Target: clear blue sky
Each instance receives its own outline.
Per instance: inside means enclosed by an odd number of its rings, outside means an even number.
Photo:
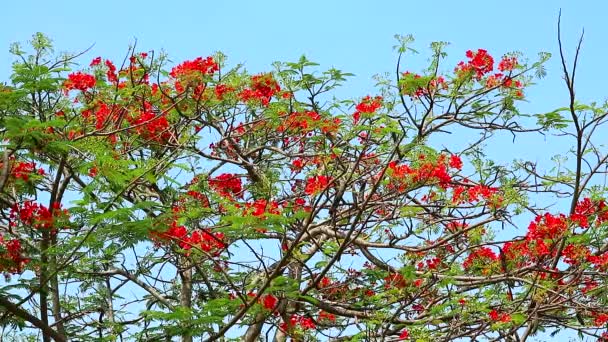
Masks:
[[[289,1],[162,1],[156,0],[142,1],[116,0],[94,1],[73,0],[45,1],[4,1],[0,15],[0,81],[9,80],[11,59],[7,50],[11,42],[28,40],[35,31],[43,32],[53,39],[58,51],[80,52],[95,43],[94,48],[81,59],[83,66],[96,56],[122,60],[129,45],[136,37],[141,50],[164,49],[175,62],[220,51],[228,55],[230,64],[243,63],[253,72],[269,70],[271,62],[294,60],[303,54],[325,67],[335,67],[358,75],[347,84],[343,94],[356,97],[374,93],[372,75],[383,72],[393,72],[395,67],[394,34],[413,34],[417,41],[415,46],[422,53],[412,61],[411,69],[415,71],[423,66],[428,54],[426,48],[431,41],[447,41],[451,43],[448,51],[455,60],[462,59],[467,49],[484,48],[497,57],[508,51],[520,51],[532,59],[541,51],[551,52],[554,56],[547,66],[548,76],[527,92],[528,103],[523,108],[529,111],[547,111],[566,104],[567,94],[562,79],[557,51],[556,28],[558,12],[562,8],[562,29],[567,53],[571,56],[582,27],[586,31],[578,74],[578,96],[582,101],[605,100],[608,71],[606,67],[608,27],[608,2],[600,1],[440,1],[333,1],[329,0]]]

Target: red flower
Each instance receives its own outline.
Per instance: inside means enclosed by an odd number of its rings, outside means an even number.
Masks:
[[[463,263],[463,267],[466,269],[471,267],[474,261],[478,261],[484,263],[492,262],[498,260],[498,256],[488,247],[480,247],[470,253]]]
[[[386,285],[384,285],[386,289],[395,288],[401,289],[406,287],[407,285],[405,278],[400,274],[398,273],[394,273],[396,274],[391,274],[388,276],[384,278],[385,284]]]
[[[239,95],[240,99],[246,102],[253,100],[257,100],[261,102],[263,106],[268,106],[271,98],[277,93],[281,91],[279,84],[275,81],[271,74],[259,74],[251,77],[251,87],[243,90]]]
[[[229,198],[233,196],[242,197],[242,186],[241,179],[233,174],[224,173],[214,178],[209,179],[208,183],[211,188],[215,190],[221,195]]]
[[[608,314],[604,313],[599,314],[595,313],[593,314],[594,318],[594,325],[598,327],[605,325],[608,321]]]
[[[506,71],[510,71],[514,69],[517,65],[518,64],[517,59],[516,57],[503,56],[500,62],[499,61],[498,69],[503,72]]]
[[[101,57],[97,57],[93,59],[90,64],[91,67],[99,65],[101,62]]]
[[[494,62],[493,57],[488,54],[486,50],[482,49],[478,49],[476,53],[470,50],[466,51],[466,55],[469,59],[468,63],[460,62],[456,68],[455,72],[474,72],[477,80],[480,80],[482,76],[492,71]]]
[[[185,61],[172,69],[170,73],[171,77],[175,78],[194,75],[198,77],[205,75],[210,75],[219,70],[219,66],[212,57],[207,57],[203,59],[201,56],[195,59],[190,61]]]
[[[96,177],[98,172],[97,166],[96,168],[95,166],[91,168],[90,167],[88,175],[91,177]]]
[[[318,317],[318,321],[324,321],[335,322],[336,318],[336,317],[334,314],[328,313],[324,311],[320,311]]]
[[[68,79],[64,83],[64,89],[67,91],[74,90],[72,89],[80,90],[84,92],[91,88],[95,87],[96,81],[94,76],[80,72],[76,72],[68,75]]]
[[[116,73],[116,68],[113,63],[109,60],[107,60],[106,59],[105,64],[108,69],[106,73],[107,79],[109,82],[113,83],[117,83],[118,81],[118,79]]]
[[[230,92],[234,91],[234,88],[228,86],[223,84],[220,84],[216,86],[214,90],[217,98],[220,100],[222,100],[223,99],[225,94]]]
[[[264,308],[272,311],[273,310],[274,310],[278,301],[278,299],[274,296],[269,294],[267,295],[262,296],[261,301]]]
[[[20,241],[16,239],[5,240],[3,236],[0,236],[0,250],[3,250],[0,253],[0,272],[6,272],[16,274],[23,272],[23,269],[27,263],[31,260],[22,256],[23,252]]]
[[[499,321],[505,323],[511,321],[511,316],[508,314],[504,313],[500,313],[496,310],[494,309],[490,311],[488,315],[492,321]]]
[[[362,113],[370,114],[375,112],[382,106],[382,102],[383,98],[381,96],[377,96],[373,99],[369,96],[365,96],[359,104],[356,105],[356,110],[353,115],[353,119],[355,124],[359,121]]]
[[[308,179],[305,188],[305,193],[308,195],[314,195],[319,193],[326,189],[331,180],[331,178],[326,176],[320,175],[322,176],[316,176],[309,178]]]
[[[456,169],[461,170],[461,169],[463,165],[462,161],[460,157],[456,155],[451,155],[449,161],[449,166],[452,168]]]
[[[400,333],[399,338],[400,340],[404,340],[409,339],[409,331],[406,329],[405,329]]]

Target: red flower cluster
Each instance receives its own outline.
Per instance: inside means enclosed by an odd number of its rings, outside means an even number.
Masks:
[[[588,228],[593,224],[599,225],[604,222],[608,221],[608,214],[605,208],[605,204],[603,200],[595,201],[585,198],[579,202],[575,208],[575,212],[569,217],[563,214],[554,215],[549,213],[543,215],[539,215],[529,224],[528,231],[523,241],[511,242],[505,244],[503,248],[505,255],[508,259],[512,260],[524,257],[529,257],[524,262],[529,263],[538,258],[548,255],[555,255],[555,250],[551,248],[551,242],[557,241],[561,237],[571,228],[571,222],[584,229]],[[592,263],[597,270],[604,270],[608,269],[608,252],[597,255],[592,254],[590,250],[586,246],[574,244],[567,244],[563,250],[564,262],[571,265],[575,265],[585,261]]]
[[[509,314],[505,313],[499,313],[497,310],[493,309],[488,314],[489,317],[492,321],[506,323],[511,321],[511,317]]]
[[[231,87],[224,84],[219,84],[215,86],[214,91],[217,98],[217,99],[222,100],[227,93],[234,91],[234,88]]]
[[[109,60],[107,60],[106,59],[105,64],[108,70],[106,72],[106,76],[108,81],[112,83],[117,83],[118,81],[118,77],[116,73],[116,68],[114,64]]]
[[[608,271],[608,252],[604,252],[603,254],[597,255],[590,255],[586,257],[587,261],[593,264],[596,269],[603,272]]]
[[[165,114],[166,113],[158,113],[154,111],[150,103],[146,102],[143,109],[139,111],[139,115],[133,117],[127,116],[127,119],[131,125],[135,126],[136,133],[143,138],[159,142],[167,142],[171,137],[171,133],[169,130],[170,126]]]
[[[480,247],[480,248],[473,250],[463,262],[463,267],[468,270],[475,263],[473,262],[478,262],[486,265],[498,260],[498,255],[495,254],[490,248],[486,247]]]
[[[268,106],[270,100],[276,93],[280,92],[281,89],[279,85],[274,79],[271,74],[259,74],[251,77],[251,87],[242,90],[238,97],[243,101],[247,102],[253,100],[257,100],[261,102],[263,106]]]
[[[323,321],[330,322],[334,322],[336,321],[336,317],[334,314],[328,313],[324,311],[320,311],[318,315],[318,319],[316,320],[323,322]]]
[[[553,215],[549,213],[545,213],[544,215],[538,215],[533,222],[530,223],[526,237],[527,240],[544,239],[557,239],[563,235],[568,228],[568,222],[566,216],[562,214],[557,215]]]
[[[463,165],[463,163],[460,157],[456,155],[450,155],[449,161],[449,165],[451,168],[461,170]]]
[[[585,246],[579,245],[569,244],[565,246],[562,252],[564,258],[564,262],[571,265],[575,265],[580,263],[582,261],[586,260],[590,255],[589,249]]]
[[[96,66],[100,64],[102,59],[101,57],[97,57],[93,59],[90,64],[91,67]]]
[[[285,132],[295,134],[305,134],[319,128],[323,133],[331,133],[337,131],[340,125],[341,121],[339,118],[327,118],[323,119],[319,114],[313,111],[309,111],[305,112],[294,112],[284,118],[277,128],[277,132]]]
[[[385,283],[384,286],[386,289],[395,288],[401,289],[406,287],[407,286],[407,282],[405,278],[399,273],[393,273],[395,274],[390,274],[386,277],[383,279]]]
[[[314,195],[319,193],[325,190],[328,186],[331,181],[331,177],[320,175],[321,176],[316,176],[308,178],[305,187],[305,193],[308,195]]]
[[[571,221],[575,223],[582,228],[589,228],[591,224],[600,224],[604,222],[608,221],[608,209],[604,200],[593,201],[589,198],[584,198],[583,200],[578,202],[575,208],[575,212],[570,216]]]
[[[285,332],[292,330],[296,326],[300,326],[302,330],[316,329],[316,325],[312,318],[300,316],[300,315],[293,314],[290,318],[289,322],[283,322],[279,325],[279,329]]]
[[[17,224],[16,219],[20,220],[25,225],[40,229],[49,229],[54,228],[54,224],[57,218],[69,218],[69,214],[67,210],[61,208],[61,204],[57,202],[53,203],[51,210],[44,206],[33,201],[26,201],[21,204],[17,203],[11,208],[10,212],[11,226],[16,226]]]
[[[473,186],[458,185],[453,188],[452,203],[459,204],[467,202],[472,203],[476,202],[482,199],[487,201],[492,200],[493,196],[498,193],[498,189],[493,187],[489,187],[485,185],[478,184]],[[495,203],[497,205],[501,203]]]
[[[502,72],[509,71],[513,70],[518,64],[517,58],[513,56],[503,56],[501,60],[498,65],[498,70]]]
[[[36,170],[36,166],[34,162],[16,162],[10,172],[11,176],[17,179],[21,179],[26,182],[29,181],[29,176],[35,173],[40,175],[44,175],[45,171],[41,168]]]
[[[177,221],[173,221],[167,231],[161,233],[155,232],[153,235],[163,240],[170,240],[176,242],[181,249],[190,250],[194,247],[206,252],[213,252],[216,254],[227,246],[223,241],[224,239],[224,234],[220,232],[211,233],[206,230],[196,230],[190,234],[188,234],[187,230],[184,226],[178,225]]]
[[[456,73],[466,73],[473,72],[478,80],[482,78],[486,74],[493,70],[494,60],[492,56],[488,54],[486,50],[482,49],[478,49],[476,53],[470,50],[466,51],[466,56],[470,60],[467,62],[460,62],[457,66],[455,70]]]
[[[593,313],[594,321],[594,325],[598,327],[604,326],[607,322],[608,324],[608,314],[604,313],[599,313],[601,314],[595,313]]]
[[[240,178],[233,174],[223,173],[216,177],[208,179],[209,186],[214,190],[217,191],[220,195],[228,198],[232,198],[234,196],[238,198],[242,197],[243,195],[242,183]]]
[[[409,331],[406,329],[405,329],[400,333],[399,338],[400,340],[404,340],[409,339]]]
[[[427,183],[425,184],[436,182],[443,188],[447,188],[452,179],[448,172],[445,161],[446,155],[440,155],[436,162],[429,161],[425,161],[425,156],[422,155],[418,158],[422,161],[417,167],[413,168],[405,164],[399,165],[398,161],[391,161],[388,166],[389,171],[388,175],[398,182],[395,184],[391,183],[388,187],[395,188],[400,191],[404,191],[411,183]]]
[[[199,57],[195,59],[190,61],[185,61],[181,64],[171,69],[170,76],[174,78],[184,77],[186,76],[199,78],[204,75],[210,75],[219,70],[219,66],[212,57],[207,57],[205,58]]]
[[[355,108],[356,110],[353,114],[353,120],[356,125],[359,121],[362,113],[365,114],[370,114],[375,112],[381,108],[383,99],[380,95],[373,98],[366,96],[361,101]]]
[[[260,301],[261,303],[264,308],[271,311],[274,311],[278,302],[278,300],[275,296],[268,294],[261,296]]]
[[[275,201],[269,201],[265,199],[258,199],[253,202],[245,204],[245,215],[249,214],[253,216],[257,217],[261,219],[265,219],[268,217],[265,215],[270,214],[279,215],[281,211],[280,212],[279,204]]]
[[[22,256],[23,252],[19,239],[6,239],[2,236],[0,236],[0,272],[6,272],[10,273],[17,274],[22,272],[24,267],[30,260]]]
[[[67,92],[74,89],[83,91],[84,92],[91,88],[95,87],[96,81],[94,76],[80,72],[76,72],[68,75],[68,79],[65,81],[63,86],[65,91]]]

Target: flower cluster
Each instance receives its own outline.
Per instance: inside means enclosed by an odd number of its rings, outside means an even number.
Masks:
[[[447,188],[452,179],[451,175],[448,172],[448,167],[457,169],[462,167],[462,163],[456,155],[446,163],[446,155],[441,154],[436,161],[428,160],[425,155],[420,155],[418,165],[414,166],[399,163],[398,161],[391,161],[388,165],[388,175],[393,182],[389,184],[389,188],[396,189],[403,192],[410,184],[421,183],[428,184],[437,182],[442,188]]]
[[[36,169],[36,164],[33,162],[16,162],[12,167],[10,171],[10,175],[16,179],[20,179],[26,182],[30,181],[30,176],[33,174],[44,175],[45,173],[44,169],[40,168]]]
[[[17,239],[7,239],[0,235],[0,272],[4,272],[16,274],[23,272],[23,269],[30,260],[27,258],[23,257],[23,250],[20,241]]]
[[[340,125],[341,121],[339,118],[322,118],[317,112],[311,111],[307,111],[305,112],[294,112],[289,115],[287,115],[277,128],[277,132],[283,132],[293,134],[307,134],[315,129],[319,129],[324,133],[336,132]]]
[[[26,201],[21,204],[17,203],[13,205],[10,212],[11,226],[17,226],[17,219],[23,224],[38,229],[50,229],[54,228],[55,222],[59,219],[65,219],[69,217],[69,212],[65,209],[61,209],[61,204],[57,202],[53,203],[50,209],[33,201]]]
[[[466,62],[460,62],[457,66],[455,70],[456,74],[469,73],[474,73],[475,77],[479,80],[486,74],[492,71],[494,64],[494,60],[492,56],[487,53],[487,50],[482,49],[478,49],[476,53],[470,50],[466,51],[466,57],[470,59]]]
[[[305,193],[308,195],[315,195],[324,191],[332,180],[331,177],[322,175],[318,176],[314,176],[307,179],[305,187]]]
[[[187,251],[191,250],[193,247],[205,252],[212,252],[216,255],[227,246],[224,241],[224,234],[220,232],[216,232],[212,233],[205,229],[195,230],[189,234],[186,228],[175,221],[174,220],[165,232],[154,232],[152,235],[162,241],[168,240],[176,243],[181,248]]]
[[[283,322],[279,325],[279,329],[285,332],[289,332],[295,327],[299,327],[304,330],[316,329],[316,325],[313,319],[309,317],[299,316],[301,315],[292,314],[288,322]]]
[[[498,260],[498,255],[488,247],[480,247],[470,252],[470,253],[463,263],[463,267],[466,269],[470,268],[476,263],[485,265],[490,264]]]
[[[214,178],[210,178],[208,181],[209,187],[218,192],[221,196],[229,198],[235,197],[239,198],[243,196],[243,191],[241,179],[237,175],[227,173],[223,173]]]
[[[505,313],[498,312],[497,310],[493,309],[488,314],[489,317],[491,321],[498,322],[507,323],[511,321],[511,317],[509,314]]]
[[[254,201],[245,204],[245,211],[244,215],[251,215],[257,217],[261,219],[266,219],[268,214],[275,215],[279,215],[281,212],[279,204],[275,201],[269,201],[265,199],[258,199]]]
[[[71,90],[79,90],[83,92],[87,91],[89,89],[94,87],[96,83],[96,78],[92,75],[80,72],[75,72],[77,73],[72,73],[68,75],[68,79],[65,81],[63,86],[65,91],[67,92]]]
[[[356,125],[361,118],[361,114],[370,114],[374,113],[381,108],[383,99],[380,95],[373,98],[366,96],[361,101],[361,102],[356,105],[355,110],[356,110],[353,114],[353,120]]]
[[[190,61],[185,61],[173,68],[170,73],[170,76],[174,78],[187,77],[194,77],[199,78],[205,75],[210,75],[219,70],[219,66],[212,57],[207,57],[205,58],[199,57]]]
[[[253,100],[257,100],[261,102],[263,106],[268,106],[271,98],[277,93],[281,91],[279,84],[275,81],[271,74],[259,74],[251,77],[251,86],[241,91],[239,97],[242,101],[247,102]]]

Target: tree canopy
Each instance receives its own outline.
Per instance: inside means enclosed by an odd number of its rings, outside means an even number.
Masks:
[[[572,64],[561,57],[567,91],[556,99],[556,109],[546,113],[522,113],[519,108],[528,87],[544,76],[548,53],[533,61],[518,53],[496,56],[482,48],[457,53],[460,63],[447,63],[446,42],[431,43],[428,67],[418,71],[407,70],[405,61],[414,50],[411,36],[397,36],[396,59],[396,73],[377,79],[377,93],[336,99],[334,89],[348,86],[349,72],[324,68],[304,57],[294,62],[276,62],[269,71],[251,75],[240,65],[230,67],[222,53],[174,63],[166,55],[131,47],[122,62],[99,57],[83,64],[83,54],[56,54],[48,37],[36,33],[27,48],[15,43],[10,51],[16,57],[10,82],[0,86],[0,270],[6,277],[0,284],[0,324],[7,338],[50,341],[287,341],[433,341],[470,340],[524,341],[540,334],[568,332],[608,341],[608,218],[606,178],[608,155],[603,134],[608,118],[607,104],[579,104],[574,93],[579,46]],[[530,148],[515,138],[540,135],[556,141],[567,140],[566,150],[549,165],[522,159],[519,152]],[[513,135],[513,144],[501,149],[513,162],[496,162],[489,148],[504,133]]]

